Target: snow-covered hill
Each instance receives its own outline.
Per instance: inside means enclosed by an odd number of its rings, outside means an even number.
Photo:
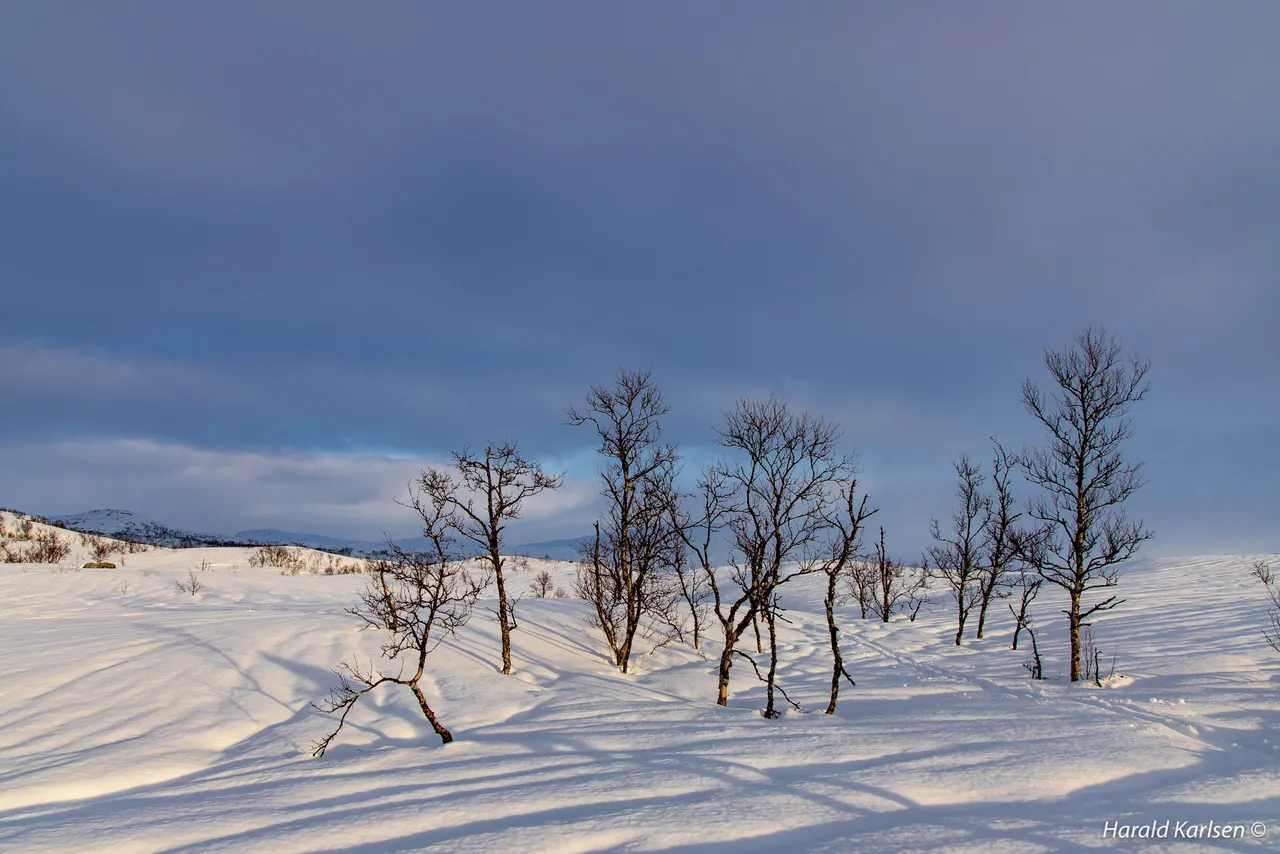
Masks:
[[[844,690],[837,716],[822,715],[830,670],[818,587],[810,579],[792,588],[781,636],[781,684],[806,710],[772,722],[759,716],[763,692],[746,666],[735,667],[730,706],[714,706],[713,650],[644,647],[630,676],[611,668],[583,601],[525,598],[519,605],[512,677],[499,674],[497,630],[483,601],[467,629],[429,658],[428,694],[458,741],[442,748],[407,694],[386,690],[366,699],[325,758],[309,758],[310,743],[333,723],[310,707],[335,682],[329,668],[351,655],[377,657],[378,637],[345,612],[364,582],[363,576],[286,575],[248,565],[246,548],[130,554],[126,570],[72,571],[44,566],[0,566],[0,848],[32,854],[90,851],[283,852],[516,851],[986,851],[1140,850],[1133,842],[1104,838],[1106,823],[1214,822],[1266,830],[1269,840],[1165,840],[1167,851],[1272,850],[1280,811],[1280,656],[1264,643],[1265,603],[1243,557],[1188,558],[1135,564],[1121,578],[1125,605],[1097,619],[1096,640],[1124,676],[1109,687],[1028,680],[1004,613],[984,641],[953,647],[951,613],[941,604],[914,622],[868,623],[842,611],[847,663],[858,685]],[[1038,607],[1050,676],[1066,670],[1059,601],[1046,592]],[[530,574],[545,569],[567,588],[571,565],[530,560]],[[203,589],[193,596],[175,587],[201,561]]]
[[[585,536],[572,539],[560,539],[522,544],[514,546],[510,550],[512,554],[561,561],[575,561],[579,558],[582,545],[592,540]]]
[[[104,535],[109,537],[171,548],[191,548],[205,546],[290,545],[361,557],[366,557],[385,551],[385,542],[353,539],[303,532],[294,532],[271,528],[247,529],[228,536],[216,534],[196,533],[175,529],[127,510],[103,509],[73,515],[56,517],[52,521],[70,530]],[[580,545],[586,538],[543,541],[510,546],[509,554],[566,561],[577,559]],[[396,545],[407,550],[425,550],[431,546],[422,536],[394,540]]]
[[[70,530],[98,534],[117,539],[171,548],[190,548],[204,546],[239,544],[236,538],[210,534],[195,533],[174,529],[127,510],[111,509],[101,509],[73,515],[57,517],[50,520]]]

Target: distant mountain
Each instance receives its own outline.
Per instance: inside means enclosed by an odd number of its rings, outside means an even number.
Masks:
[[[269,528],[267,529],[251,529],[238,532],[234,535],[235,539],[256,545],[267,544],[280,544],[302,546],[319,550],[335,552],[343,552],[355,555],[367,555],[387,548],[384,541],[367,541],[337,538],[319,534],[292,532]]]

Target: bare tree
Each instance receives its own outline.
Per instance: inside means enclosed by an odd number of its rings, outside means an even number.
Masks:
[[[879,528],[879,539],[874,545],[874,557],[870,567],[873,597],[871,601],[871,610],[883,622],[888,623],[892,615],[905,607],[910,607],[912,622],[924,600],[922,595],[927,583],[925,571],[917,573],[899,561],[890,556],[886,549],[884,527]]]
[[[1031,656],[1022,664],[1034,680],[1044,680],[1042,659],[1038,647],[1034,624],[1029,613],[1025,622],[1022,626],[1026,631],[1031,642]]]
[[[188,576],[186,581],[177,581],[176,586],[178,591],[187,593],[194,596],[200,592],[204,587],[204,583],[196,573],[196,568],[189,569]]]
[[[467,448],[451,452],[458,478],[441,469],[426,469],[411,487],[408,505],[427,523],[436,516],[435,505],[439,504],[449,511],[449,524],[459,535],[480,548],[479,559],[491,572],[496,583],[503,675],[512,673],[510,636],[516,625],[513,602],[507,591],[503,533],[508,521],[519,519],[524,501],[545,491],[560,488],[563,477],[545,472],[540,461],[525,458],[514,443],[488,444],[481,453],[473,453]]]
[[[595,606],[595,613],[617,667],[627,673],[637,634],[646,615],[669,623],[675,596],[665,572],[675,563],[680,536],[670,516],[678,456],[675,444],[662,441],[661,418],[669,411],[650,371],[635,371],[620,369],[613,387],[592,386],[582,410],[570,406],[567,415],[570,426],[593,426],[600,440],[602,494],[608,502],[602,525],[597,521],[594,541],[583,549],[577,587],[580,594]]]
[[[401,665],[398,674],[392,675],[354,658],[335,669],[339,682],[325,701],[311,705],[325,714],[340,714],[336,728],[314,743],[314,756],[322,756],[341,730],[348,714],[363,695],[386,683],[405,686],[411,691],[423,714],[444,745],[453,741],[453,736],[434,713],[419,683],[425,673],[426,657],[467,622],[483,584],[469,575],[453,557],[448,531],[456,524],[452,504],[444,494],[433,498],[416,495],[430,549],[424,552],[409,552],[388,540],[388,558],[375,562],[359,606],[347,610],[368,626],[386,634],[380,649],[384,660]]]
[[[946,584],[957,607],[957,629],[954,641],[956,646],[961,646],[966,622],[975,602],[981,598],[982,540],[990,522],[992,513],[991,501],[981,492],[985,479],[979,469],[966,454],[953,464],[958,480],[956,495],[959,503],[945,532],[937,519],[930,519],[929,531],[936,544],[927,548],[925,563],[930,574]]]
[[[1030,626],[1032,621],[1031,606],[1037,597],[1044,580],[1039,575],[1029,571],[1023,566],[1014,587],[1019,593],[1017,609],[1011,602],[1008,606],[1010,611],[1014,618],[1015,626],[1010,650],[1017,650],[1020,632]]]
[[[856,683],[845,667],[839,639],[839,631],[834,611],[839,602],[838,583],[857,562],[856,556],[861,544],[862,527],[867,519],[876,513],[876,509],[867,509],[867,497],[865,493],[855,505],[857,486],[856,479],[850,479],[848,483],[839,488],[840,498],[838,511],[827,516],[827,522],[834,535],[830,541],[829,552],[821,567],[827,580],[824,604],[832,653],[833,667],[829,701],[825,714],[834,714],[837,705],[841,678],[847,679],[851,686]]]
[[[846,579],[846,586],[849,597],[858,603],[860,613],[860,619],[865,620],[869,617],[875,597],[875,566],[871,561],[859,558],[851,563],[849,572]]]
[[[732,546],[731,575],[748,604],[737,622],[721,620],[722,627],[728,628],[721,660],[717,703],[725,705],[735,643],[757,613],[767,629],[769,661],[766,682],[766,718],[779,716],[775,706],[777,651],[778,590],[787,580],[820,568],[829,528],[828,515],[841,487],[851,482],[855,470],[853,456],[839,452],[840,431],[835,425],[807,413],[793,414],[785,403],[772,396],[766,400],[742,399],[726,416],[725,426],[718,432],[719,444],[738,458],[724,465],[722,476],[733,497],[732,509],[726,515],[727,529]]]
[[[1129,520],[1122,505],[1143,483],[1140,463],[1127,463],[1121,449],[1133,430],[1127,416],[1132,404],[1143,399],[1150,387],[1146,380],[1150,364],[1136,358],[1124,359],[1121,345],[1101,329],[1088,328],[1075,338],[1073,346],[1060,351],[1047,349],[1043,359],[1057,389],[1047,397],[1029,377],[1021,387],[1026,408],[1049,433],[1044,447],[1025,449],[1019,459],[1026,479],[1041,490],[1041,495],[1030,502],[1027,515],[1042,526],[1042,548],[1034,552],[1032,564],[1046,581],[1062,588],[1069,596],[1070,679],[1080,680],[1080,631],[1094,614],[1114,608],[1122,602],[1114,594],[1087,606],[1083,600],[1090,591],[1115,587],[1120,565],[1135,554],[1142,543],[1152,536],[1140,520]]]
[[[551,595],[554,588],[554,582],[553,577],[548,570],[544,569],[534,576],[534,579],[529,588],[533,594],[534,598],[541,599],[546,598]]]
[[[730,568],[732,581],[736,586],[736,593],[730,593],[728,586],[723,584],[712,556],[713,543],[728,524],[727,519],[734,510],[734,486],[729,480],[725,466],[720,462],[706,467],[698,482],[697,495],[703,504],[696,518],[685,517],[677,527],[687,547],[696,559],[710,594],[711,612],[720,627],[724,642],[718,666],[717,704],[727,706],[729,679],[737,642],[751,625],[754,617],[757,594],[748,576],[736,565]]]
[[[82,545],[87,545],[94,560],[98,562],[102,562],[118,549],[122,550],[119,543],[104,538],[91,535],[82,534],[81,539]]]
[[[690,554],[691,550],[686,540],[685,520],[681,518],[678,501],[671,508],[671,524],[679,536],[674,548],[673,557],[674,586],[690,617],[690,641],[695,651],[700,649],[707,616],[708,605],[712,594],[704,568],[693,564]],[[683,641],[686,633],[682,613],[677,621],[676,631]]]
[[[975,638],[982,639],[991,601],[1010,596],[1010,572],[1017,559],[1016,537],[1017,531],[1016,525],[1022,514],[1016,511],[1011,485],[1011,478],[1017,459],[993,439],[994,450],[992,483],[995,489],[994,495],[989,498],[990,512],[983,539],[983,565],[979,573],[978,589],[979,609]]]
[[[1271,563],[1265,560],[1255,560],[1250,565],[1250,573],[1268,588],[1278,581],[1277,574],[1273,569]]]
[[[1269,625],[1263,629],[1264,640],[1275,650],[1280,652],[1280,574],[1275,572],[1270,562],[1259,559],[1251,564],[1251,572],[1264,586],[1269,604],[1268,615]]]

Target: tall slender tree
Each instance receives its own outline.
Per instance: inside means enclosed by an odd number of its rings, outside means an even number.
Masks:
[[[862,529],[867,519],[879,511],[867,508],[867,494],[863,494],[860,500],[856,499],[857,481],[851,477],[848,483],[840,486],[836,512],[829,514],[826,518],[832,535],[829,544],[829,551],[821,566],[827,582],[824,600],[824,606],[832,655],[832,677],[828,705],[825,714],[835,714],[842,677],[851,684],[856,684],[844,665],[835,610],[840,600],[838,582],[849,575],[857,562],[857,553],[861,545]]]
[[[991,503],[982,490],[985,479],[977,465],[965,454],[952,464],[956,472],[958,505],[945,530],[938,519],[930,519],[929,530],[935,543],[926,550],[926,563],[930,575],[946,584],[957,607],[957,628],[953,644],[961,646],[967,620],[974,605],[981,597],[982,542],[991,518]]]
[[[1047,434],[1044,446],[1023,449],[1019,459],[1025,478],[1041,491],[1029,504],[1027,515],[1041,526],[1035,539],[1040,546],[1024,555],[1045,581],[1061,588],[1067,593],[1071,682],[1080,680],[1081,630],[1093,615],[1115,608],[1123,601],[1113,594],[1087,604],[1089,593],[1117,586],[1120,565],[1135,555],[1142,543],[1153,536],[1141,520],[1129,519],[1123,505],[1144,483],[1140,463],[1127,462],[1122,449],[1132,434],[1130,407],[1147,395],[1149,362],[1126,356],[1120,344],[1102,328],[1087,328],[1062,350],[1045,349],[1044,363],[1053,381],[1048,395],[1030,378],[1024,381],[1021,397],[1028,412],[1043,426]]]
[[[1022,515],[1016,508],[1011,483],[1012,474],[1016,466],[1016,458],[1003,448],[997,441],[993,440],[994,451],[992,483],[995,493],[989,496],[990,514],[983,536],[982,551],[983,561],[978,582],[978,594],[979,608],[975,636],[979,640],[983,638],[986,621],[992,601],[1010,596],[1010,573],[1017,560],[1017,524]]]
[[[641,622],[648,615],[668,620],[676,593],[663,571],[677,562],[680,536],[670,511],[674,498],[678,453],[675,444],[662,440],[661,418],[669,412],[650,370],[620,370],[613,387],[592,386],[583,408],[569,407],[568,424],[594,427],[600,442],[602,494],[607,504],[603,520],[597,522],[595,540],[584,550],[577,590],[595,606],[596,615],[617,666],[627,672]]]

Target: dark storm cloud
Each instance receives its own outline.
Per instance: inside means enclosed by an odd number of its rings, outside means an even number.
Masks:
[[[1102,322],[1154,361],[1155,392],[1139,411],[1136,451],[1147,457],[1153,486],[1140,502],[1165,548],[1278,548],[1272,483],[1280,418],[1274,396],[1280,260],[1280,124],[1280,11],[1267,4],[857,4],[644,6],[524,3],[459,10],[421,4],[29,4],[0,12],[0,278],[10,334],[0,395],[17,402],[0,427],[6,442],[89,436],[132,437],[201,448],[434,454],[451,445],[513,435],[543,454],[586,462],[583,436],[561,426],[563,407],[623,364],[651,364],[675,405],[671,429],[695,456],[707,453],[717,413],[741,394],[775,391],[841,419],[905,548],[919,544],[927,517],[945,512],[949,458],[984,451],[987,435],[1033,440],[1016,391],[1046,345],[1060,346],[1085,324]],[[53,510],[99,503],[86,487]],[[29,486],[6,479],[16,504]]]

